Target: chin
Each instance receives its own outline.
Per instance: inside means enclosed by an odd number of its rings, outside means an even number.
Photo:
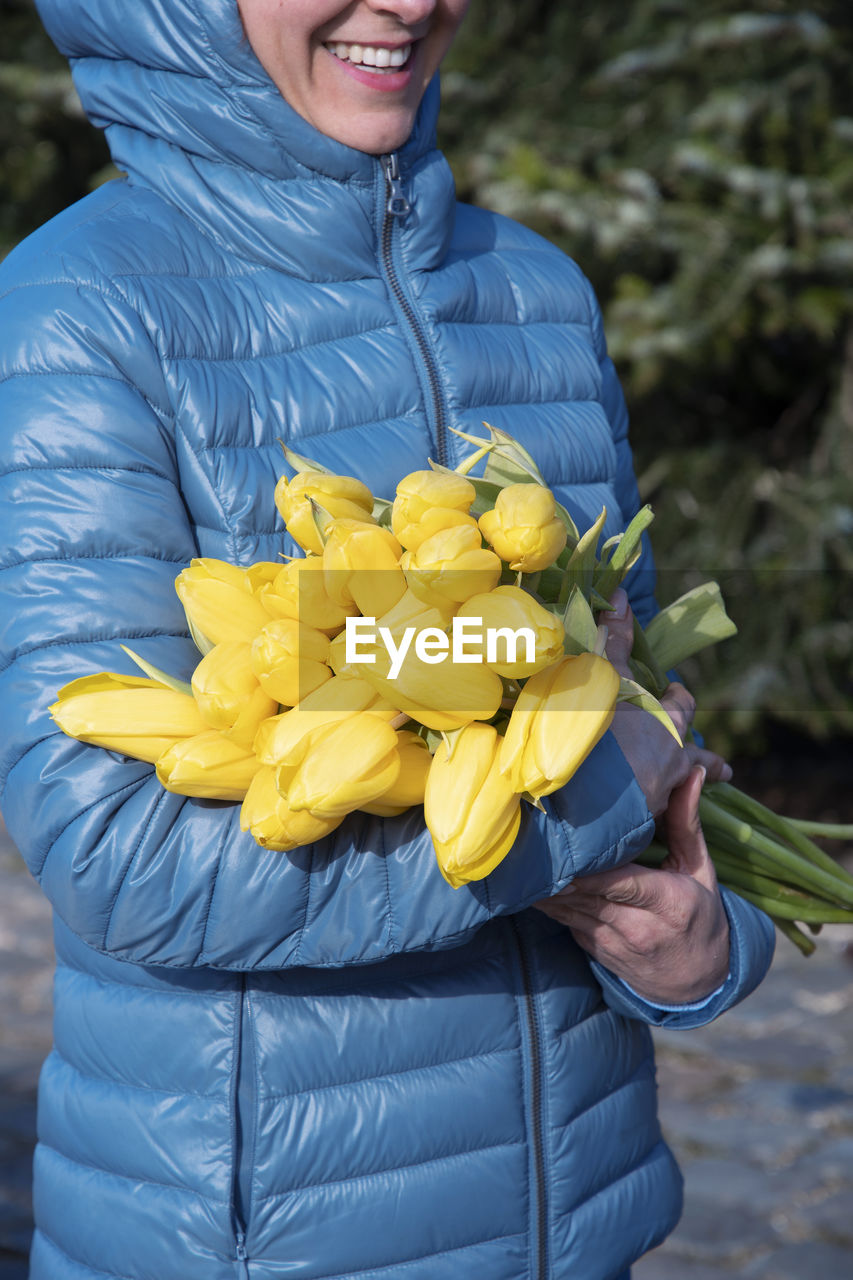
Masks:
[[[414,114],[402,119],[380,121],[373,119],[351,119],[343,125],[335,123],[322,130],[331,137],[347,146],[365,153],[378,156],[396,151],[405,144],[411,133],[414,123]]]

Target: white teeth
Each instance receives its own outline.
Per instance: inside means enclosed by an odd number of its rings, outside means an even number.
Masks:
[[[400,68],[407,62],[411,51],[411,45],[390,49],[386,47],[370,46],[358,44],[348,44],[341,42],[331,42],[326,46],[334,56],[357,65],[383,70]]]

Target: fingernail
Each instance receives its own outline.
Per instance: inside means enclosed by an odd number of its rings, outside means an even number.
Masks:
[[[733,771],[730,765],[726,764],[723,767],[721,774],[721,780],[724,782],[729,782],[733,776]]]
[[[704,786],[707,774],[707,771],[705,767],[701,765],[696,766],[701,778],[701,785]]]

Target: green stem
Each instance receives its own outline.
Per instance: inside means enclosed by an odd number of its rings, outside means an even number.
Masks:
[[[803,906],[774,901],[768,910],[765,906],[767,899],[744,888],[740,888],[735,890],[741,897],[778,918],[806,923],[851,923],[851,912],[844,909],[836,910]]]
[[[644,632],[638,621],[634,617],[634,637],[632,649],[632,656],[642,663],[654,680],[655,687],[650,690],[658,699],[662,698],[670,683],[666,675],[660,670]]]
[[[816,950],[816,943],[801,930],[794,922],[771,916],[776,928],[794,944],[801,951],[804,956],[811,956]]]
[[[772,831],[797,850],[814,865],[835,876],[853,889],[853,879],[836,861],[809,838],[809,833],[803,830],[800,822],[780,815],[728,783],[714,783],[707,788],[706,793],[716,802],[723,800],[725,808],[741,816],[748,823],[755,822]],[[853,827],[839,829],[848,831],[853,839]],[[816,830],[815,834],[825,834]]]
[[[798,912],[792,918],[799,919],[822,920],[827,912],[835,915],[839,909],[837,904],[822,901],[817,897],[757,872],[721,850],[714,850],[711,855],[721,881],[738,891],[742,888],[760,896],[768,905],[765,909],[770,913],[782,904]],[[847,919],[853,923],[853,908],[847,914]],[[805,911],[806,915],[798,914]]]
[[[784,879],[786,871],[798,878],[806,874],[803,857],[796,851],[786,848],[714,802],[706,793],[700,798],[700,816],[703,826],[709,831],[715,829],[723,832],[739,844],[748,847],[770,859],[778,869],[779,878]],[[848,907],[853,907],[853,888],[837,875],[812,863],[808,863],[809,883],[815,890]]]
[[[853,840],[853,824],[834,824],[790,818],[786,820],[800,833],[807,836],[815,835],[830,839]]]
[[[716,857],[717,848],[726,857],[733,860],[736,865],[768,879],[776,884],[794,887],[835,907],[841,905],[836,894],[828,892],[822,883],[816,883],[811,873],[813,869],[810,864],[804,862],[798,867],[788,866],[782,869],[775,858],[739,841],[729,833],[709,823],[705,831],[709,844],[715,846],[712,856]]]

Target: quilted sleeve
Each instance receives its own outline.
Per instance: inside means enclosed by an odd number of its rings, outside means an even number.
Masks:
[[[108,282],[68,280],[59,273],[48,281],[21,286],[0,298],[0,694],[5,732],[0,750],[0,799],[10,833],[64,923],[91,947],[137,963],[238,969],[373,962],[398,951],[450,946],[463,941],[493,915],[512,912],[555,892],[574,875],[629,861],[651,838],[652,824],[642,795],[615,742],[607,735],[571,785],[551,798],[545,815],[527,807],[521,833],[509,857],[487,882],[453,891],[440,876],[420,809],[387,821],[356,814],[328,839],[290,854],[264,852],[238,826],[239,806],[177,797],[162,790],[150,766],[65,737],[46,712],[61,684],[96,670],[133,670],[119,646],[145,639],[145,656],[163,668],[187,677],[197,660],[173,586],[175,575],[197,551],[177,478],[169,410],[159,361],[142,321]]]

